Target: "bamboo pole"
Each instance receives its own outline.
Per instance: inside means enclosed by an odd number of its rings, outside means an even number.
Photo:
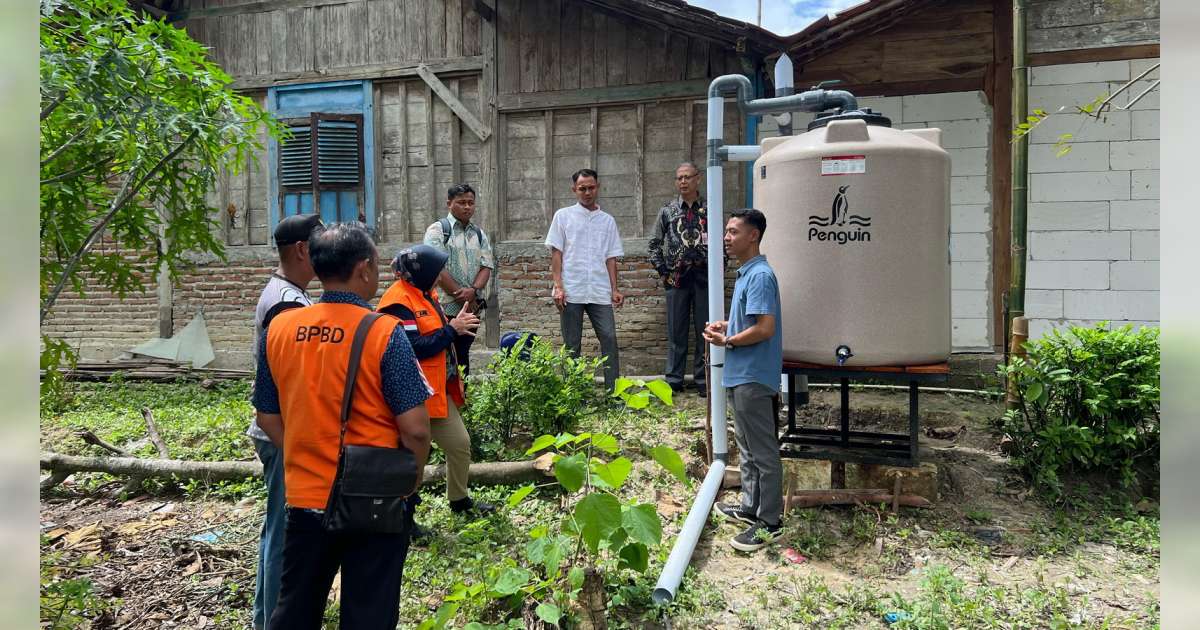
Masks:
[[[1011,166],[1012,195],[1011,230],[1011,280],[1008,295],[1009,312],[1006,330],[1015,335],[1013,323],[1017,318],[1024,319],[1027,247],[1028,161],[1029,134],[1022,134],[1014,143]],[[1012,104],[1013,128],[1024,122],[1028,112],[1028,76],[1026,38],[1025,0],[1013,0],[1013,59]],[[1010,391],[1009,407],[1014,404]],[[1014,338],[1010,343],[1010,347],[1014,345]]]

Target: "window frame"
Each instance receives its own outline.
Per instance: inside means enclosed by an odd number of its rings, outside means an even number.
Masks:
[[[308,83],[269,87],[267,95],[267,110],[279,121],[307,119],[315,126],[318,119],[344,119],[348,117],[361,117],[359,140],[360,152],[360,184],[362,192],[361,212],[365,217],[367,227],[374,232],[376,225],[376,179],[373,83],[369,80]],[[274,138],[268,137],[269,203],[269,231],[273,234],[275,227],[282,218],[282,188],[279,174],[280,142]],[[314,210],[319,211],[319,180],[315,173],[313,178],[314,198]]]

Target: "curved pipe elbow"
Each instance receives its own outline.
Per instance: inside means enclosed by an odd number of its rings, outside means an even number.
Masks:
[[[736,90],[736,98],[739,109],[742,109],[745,103],[751,100],[753,87],[748,77],[738,74],[721,75],[714,79],[710,84],[707,97],[712,98],[723,97],[723,93],[732,90]]]

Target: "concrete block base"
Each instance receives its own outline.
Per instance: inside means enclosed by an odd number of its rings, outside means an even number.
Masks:
[[[931,463],[924,463],[915,468],[869,464],[846,463],[846,489],[875,489],[892,490],[899,477],[901,494],[921,496],[935,503],[938,498],[938,467]],[[831,490],[831,462],[820,460],[784,459],[784,489],[785,495],[805,490]]]

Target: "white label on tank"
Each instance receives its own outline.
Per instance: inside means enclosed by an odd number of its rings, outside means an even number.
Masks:
[[[822,157],[821,162],[821,176],[835,175],[865,174],[866,170],[866,156],[862,155],[845,155],[843,156],[834,156]]]

